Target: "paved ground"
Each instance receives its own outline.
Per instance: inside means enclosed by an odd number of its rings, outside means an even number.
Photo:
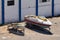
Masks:
[[[0,29],[0,40],[60,40],[60,17],[55,17],[53,18],[49,18],[49,20],[54,24],[51,26],[51,30],[49,31],[44,29],[44,31],[39,29],[33,29],[25,28],[25,35],[24,36],[18,35],[12,33],[8,33],[7,29],[7,25],[1,26]],[[54,34],[51,34],[52,33]]]

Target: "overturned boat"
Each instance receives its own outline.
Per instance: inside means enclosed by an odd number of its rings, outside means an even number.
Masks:
[[[31,15],[29,16],[25,16],[25,19],[24,20],[28,23],[29,23],[41,26],[48,26],[48,27],[52,25],[52,24],[48,19],[43,16],[35,16]]]

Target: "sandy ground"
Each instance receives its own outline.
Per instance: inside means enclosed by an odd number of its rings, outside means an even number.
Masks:
[[[24,36],[18,35],[11,33],[7,33],[10,31],[7,31],[7,25],[1,26],[0,27],[0,40],[60,40],[60,17],[55,17],[53,18],[47,18],[54,24],[51,26],[51,30],[49,31],[47,30],[43,31],[38,29],[32,30],[34,29],[25,28],[25,35]],[[53,34],[48,34],[51,33]]]

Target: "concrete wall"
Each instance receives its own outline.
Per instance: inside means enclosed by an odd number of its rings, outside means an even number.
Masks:
[[[4,19],[5,23],[12,22],[20,21],[19,20],[19,0],[14,0],[15,2],[14,1],[15,4],[11,6],[9,6],[7,5],[7,1],[10,1],[8,0],[4,0],[4,10],[5,8],[4,12],[5,16],[5,21]],[[22,19],[21,20],[25,19],[24,18],[24,16],[29,15],[36,15],[36,0],[21,0],[21,17]],[[52,16],[52,0],[51,0],[48,2],[44,2],[44,3],[39,1],[39,0],[38,1],[38,15],[41,16]],[[60,14],[60,0],[54,0],[54,14],[55,16]],[[1,8],[2,3],[1,5],[1,0],[0,1],[0,25],[2,22],[2,15],[1,11],[2,12],[1,10],[2,6]]]
[[[38,12],[39,16],[52,16],[52,10],[51,12],[52,8],[52,0],[51,0],[47,2],[40,2],[40,0],[38,2]]]
[[[36,13],[35,14],[36,10],[36,0],[21,0],[21,6],[22,4],[21,9],[21,13],[22,17],[21,15],[23,21],[24,17],[24,16],[29,15],[35,15]]]
[[[16,4],[9,6],[7,5],[7,1],[9,0],[3,0],[5,1],[4,5],[5,3],[5,23],[10,22],[14,22],[19,21],[19,9],[18,11],[19,7],[19,0],[14,0],[14,3]]]
[[[54,12],[55,16],[58,15],[60,15],[60,0],[54,0]]]

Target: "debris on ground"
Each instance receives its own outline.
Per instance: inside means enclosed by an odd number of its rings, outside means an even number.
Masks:
[[[0,26],[0,40],[60,40],[60,17],[53,17],[52,19],[51,18],[48,18],[54,24],[51,26],[51,30],[50,31],[48,30],[43,31],[39,29],[35,29],[35,28],[34,29],[30,29],[30,28],[25,28],[25,35],[24,36],[21,36],[21,35],[16,35],[17,34],[9,33],[9,31],[7,30],[8,24],[3,26]],[[48,32],[45,32],[48,31],[54,34],[53,35],[48,34]],[[55,24],[55,22],[58,24]],[[37,26],[36,26],[37,27]],[[48,35],[47,34],[48,34]]]
[[[9,24],[7,28],[8,28],[9,32],[10,33],[14,33],[19,34],[23,33],[24,34],[26,23],[11,23],[13,24]]]

